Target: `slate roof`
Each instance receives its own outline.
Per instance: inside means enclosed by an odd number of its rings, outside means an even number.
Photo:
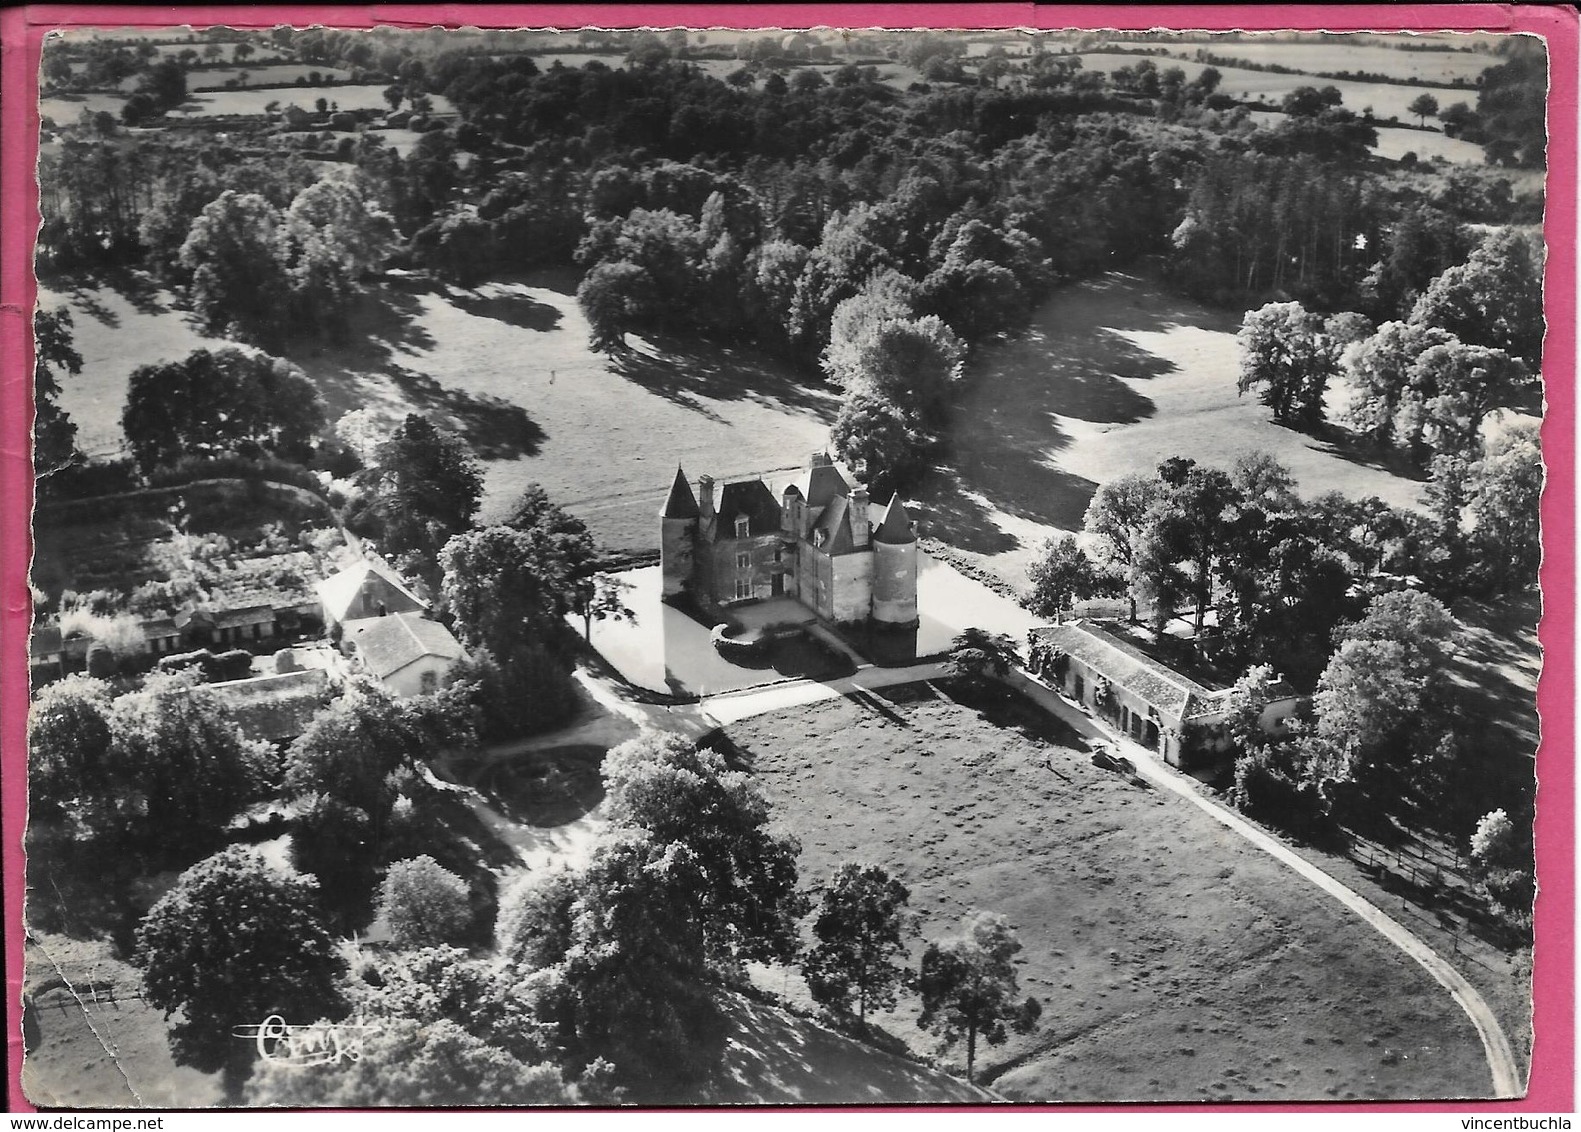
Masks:
[[[781,530],[781,506],[765,483],[759,479],[724,484],[720,493],[716,539],[735,538],[735,521],[744,514],[749,520],[748,533],[749,537],[771,534]]]
[[[792,485],[803,497],[808,507],[814,509],[827,506],[835,497],[849,496],[851,486],[833,463],[805,468]]]
[[[814,533],[821,532],[824,537],[821,545],[814,541],[818,549],[832,556],[850,553],[856,549],[850,523],[851,503],[849,497],[841,495],[833,498],[818,517],[813,527]]]
[[[1033,639],[1057,649],[1078,660],[1119,688],[1124,688],[1176,722],[1221,711],[1226,690],[1211,690],[1179,673],[1125,641],[1088,622],[1076,620],[1057,625],[1039,627],[1031,631]]]
[[[678,466],[675,479],[672,484],[666,504],[661,514],[661,518],[682,519],[695,519],[700,517],[700,510],[695,496],[683,470]]]
[[[892,544],[906,544],[916,542],[916,537],[907,510],[896,493],[892,498],[885,511],[883,518],[874,531],[872,537],[874,541]]]
[[[366,668],[382,679],[427,656],[432,656],[449,661],[460,659],[466,653],[446,627],[413,613],[407,612],[381,617],[355,619],[344,623],[345,639],[353,642]]]
[[[344,620],[347,613],[360,594],[364,580],[371,574],[413,603],[412,609],[424,609],[429,604],[418,596],[397,576],[382,564],[372,560],[364,560],[317,583],[315,588],[326,611],[337,621]]]

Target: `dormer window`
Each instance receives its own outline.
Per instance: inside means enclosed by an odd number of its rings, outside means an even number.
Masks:
[[[825,540],[825,532],[820,529],[813,532],[813,545],[821,548]]]
[[[749,519],[745,516],[739,517],[735,520],[735,538],[744,538],[748,537],[749,531]]]

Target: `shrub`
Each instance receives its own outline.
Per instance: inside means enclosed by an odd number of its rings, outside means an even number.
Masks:
[[[205,666],[211,681],[227,681],[244,679],[251,675],[253,655],[245,649],[233,649],[213,656],[211,665]]]
[[[1295,834],[1310,837],[1327,831],[1332,825],[1328,800],[1319,783],[1306,774],[1291,756],[1292,747],[1271,745],[1240,756],[1236,759],[1234,784],[1230,796],[1232,804],[1258,820]]]

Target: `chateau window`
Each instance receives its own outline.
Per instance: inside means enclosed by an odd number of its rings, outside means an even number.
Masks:
[[[774,552],[774,561],[779,564],[782,561],[783,553],[781,549],[776,548]]]
[[[747,517],[740,517],[735,520],[735,537],[740,538],[744,538],[748,537],[749,531],[749,521]]]
[[[437,689],[437,673],[431,670],[421,673],[420,679],[422,691],[425,693],[431,693]]]
[[[738,579],[735,584],[735,595],[737,599],[746,599],[753,596],[751,581],[747,579]]]
[[[736,565],[739,570],[745,570],[750,569],[752,562],[750,553],[738,553],[736,556]]]

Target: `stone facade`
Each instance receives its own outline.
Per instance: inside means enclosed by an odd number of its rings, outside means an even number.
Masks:
[[[799,477],[777,494],[760,479],[718,485],[709,475],[698,478],[696,490],[679,467],[661,516],[661,565],[665,598],[688,594],[703,605],[717,607],[781,597],[794,598],[828,622],[914,626],[917,620],[917,543],[908,514],[897,496],[880,512],[871,503],[864,484],[852,484],[826,454],[817,453]]]

